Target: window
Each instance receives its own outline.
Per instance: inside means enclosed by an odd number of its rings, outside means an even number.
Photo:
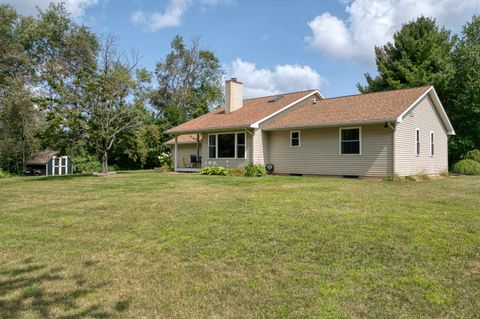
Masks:
[[[361,155],[361,128],[340,128],[340,154],[350,154]]]
[[[245,158],[245,133],[237,133],[237,144],[236,149],[237,147],[237,152],[236,157],[239,158]]]
[[[416,155],[419,156],[420,154],[420,150],[421,146],[420,141],[420,129],[416,129],[415,131],[416,147]]]
[[[218,142],[218,158],[234,158],[235,156],[235,134],[218,134],[218,138],[217,136]]]
[[[245,158],[246,148],[246,137],[245,133],[222,133],[218,134],[209,134],[209,158]]]
[[[290,134],[290,146],[293,147],[300,147],[300,131],[291,131]]]
[[[216,158],[216,135],[209,135],[209,158]]]
[[[435,154],[435,149],[434,136],[434,132],[430,132],[430,156],[434,156]]]

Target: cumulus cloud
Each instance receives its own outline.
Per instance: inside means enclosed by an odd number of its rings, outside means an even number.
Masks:
[[[473,14],[480,13],[480,0],[394,0],[354,0],[352,1],[340,1],[344,6],[348,17],[343,20],[327,12],[316,17],[308,23],[313,35],[304,38],[311,49],[330,57],[344,59],[348,59],[372,63],[374,59],[374,46],[382,45],[391,40],[394,32],[399,30],[402,24],[422,15],[435,18],[439,24],[452,28],[457,28],[466,21],[470,19]]]
[[[134,25],[143,27],[146,31],[156,31],[163,28],[176,27],[182,24],[182,18],[185,13],[192,5],[197,4],[203,9],[213,7],[219,5],[223,5],[231,3],[231,0],[170,0],[165,10],[161,11],[146,12],[142,10],[137,10],[132,14],[131,19]]]
[[[36,15],[38,11],[37,12],[37,7],[43,10],[47,9],[50,2],[57,3],[64,2],[67,10],[72,16],[75,19],[82,17],[85,13],[85,10],[88,8],[99,4],[100,0],[39,0],[35,1],[27,0],[3,0],[0,2],[8,4],[15,8],[20,14],[25,15]]]
[[[228,77],[235,77],[244,83],[244,92],[245,98],[249,98],[302,90],[318,88],[326,84],[327,80],[309,66],[293,65],[288,64],[284,65],[277,65],[271,69],[265,68],[259,68],[253,63],[237,58],[226,66]]]
[[[154,12],[146,13],[141,10],[136,11],[131,18],[132,22],[136,25],[144,26],[148,31],[155,31],[163,28],[180,26],[182,17],[185,12],[190,6],[192,2],[191,0],[171,0],[169,4],[164,12]]]

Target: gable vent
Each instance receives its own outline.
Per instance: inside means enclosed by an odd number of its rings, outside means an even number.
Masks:
[[[270,103],[275,102],[279,100],[285,96],[283,95],[278,95],[274,97],[271,99],[267,101]]]

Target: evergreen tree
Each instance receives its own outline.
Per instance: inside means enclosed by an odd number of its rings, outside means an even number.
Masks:
[[[455,47],[453,58],[456,70],[455,76],[451,82],[451,86],[455,93],[453,96],[452,109],[449,115],[453,125],[456,131],[456,135],[450,139],[450,151],[452,159],[457,159],[465,155],[466,152],[473,149],[480,149],[480,17],[474,16],[471,21],[464,26],[459,40]]]
[[[433,85],[445,105],[449,99],[451,92],[449,84],[455,72],[455,67],[452,60],[451,54],[456,38],[451,36],[451,32],[447,29],[438,27],[434,19],[421,17],[402,26],[401,30],[394,34],[393,40],[382,47],[375,47],[376,63],[379,75],[373,78],[370,74],[364,74],[368,85],[357,84],[358,89],[363,93],[428,85]]]

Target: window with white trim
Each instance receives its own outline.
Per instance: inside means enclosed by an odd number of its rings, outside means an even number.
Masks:
[[[216,158],[216,135],[209,135],[209,154],[209,158]]]
[[[430,132],[430,156],[434,156],[435,154],[435,147],[434,132]]]
[[[345,155],[343,154],[361,155],[361,130],[358,126],[357,128],[340,128],[340,154]]]
[[[239,133],[227,133],[209,134],[209,158],[245,158],[246,148],[246,136],[244,132]]]
[[[300,147],[300,131],[291,131],[290,134],[290,146],[293,147]]]
[[[236,157],[239,158],[245,158],[245,156],[246,138],[245,133],[237,133],[236,136],[236,142],[237,140],[236,149],[237,150]]]
[[[420,129],[417,128],[415,131],[415,138],[416,144],[415,142],[416,147],[415,151],[417,156],[421,155],[420,154],[421,147],[420,140]]]

